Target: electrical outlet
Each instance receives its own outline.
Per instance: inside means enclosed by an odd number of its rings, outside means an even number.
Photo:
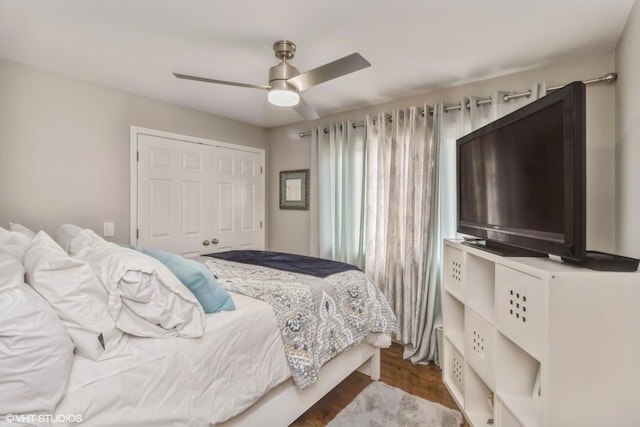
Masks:
[[[113,237],[114,235],[114,223],[112,222],[105,222],[103,226],[103,236],[106,237]]]

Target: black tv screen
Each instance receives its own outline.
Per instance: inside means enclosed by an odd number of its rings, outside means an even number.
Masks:
[[[585,88],[583,83],[575,82],[549,94],[459,139],[457,145],[458,232],[487,240],[486,247],[501,244],[547,254],[552,254],[580,261],[585,255]]]

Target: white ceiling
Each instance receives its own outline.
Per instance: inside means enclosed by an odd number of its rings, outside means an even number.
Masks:
[[[247,83],[268,84],[268,69],[277,62],[272,50],[273,41],[287,38],[297,45],[296,57],[290,62],[302,72],[357,51],[373,64],[369,68],[311,88],[304,92],[304,98],[322,115],[372,105],[441,88],[509,73],[589,53],[605,53],[614,50],[634,0],[169,0],[0,0],[0,57],[218,115],[265,127],[271,127],[300,121],[299,116],[290,109],[268,105],[265,91],[175,79],[171,73],[176,72]]]

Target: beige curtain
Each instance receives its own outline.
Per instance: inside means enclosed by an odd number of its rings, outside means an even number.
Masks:
[[[421,115],[423,109],[413,108],[395,111],[390,115],[382,114],[376,117],[366,117],[366,130],[367,181],[366,186],[366,227],[365,272],[383,292],[389,301],[399,321],[400,329],[395,339],[405,344],[416,345],[422,338],[418,332],[424,328],[420,327],[422,303],[426,298],[436,298],[435,292],[429,293],[429,282],[426,277],[428,257],[429,222],[432,217],[435,155],[432,137],[432,124],[429,114]]]

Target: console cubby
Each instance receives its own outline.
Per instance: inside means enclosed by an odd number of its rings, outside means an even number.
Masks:
[[[464,344],[465,348],[465,360],[483,380],[486,383],[493,389],[494,384],[494,357],[493,359],[495,329],[484,319],[471,308],[467,306],[465,310]]]
[[[540,411],[540,401],[542,384],[541,379],[541,365],[539,361],[501,333],[498,333],[496,339],[495,361],[496,369],[496,388],[498,396],[502,402],[522,425],[531,426],[542,426],[539,419]]]
[[[504,257],[462,244],[458,241],[446,240],[444,244],[442,308],[443,312],[443,380],[471,426],[516,427],[639,426],[640,370],[633,369],[640,357],[640,340],[635,339],[640,316],[636,301],[640,301],[640,273],[593,271],[566,264],[555,258]]]
[[[444,256],[444,266],[443,270],[444,286],[447,291],[464,303],[464,298],[465,280],[466,274],[463,267],[465,265],[464,260],[464,251],[457,249],[451,249],[446,252]]]
[[[494,393],[490,388],[469,364],[465,373],[465,411],[468,418],[472,425],[477,426],[491,426],[494,420],[493,409],[493,399]]]
[[[443,368],[444,378],[444,382],[457,404],[462,407],[464,406],[464,392],[465,366],[464,358],[459,350],[455,348],[451,341],[445,336],[444,341],[444,364]]]
[[[546,288],[541,278],[503,265],[498,265],[497,269],[496,292],[496,321],[498,329],[508,336],[529,352],[539,357],[543,341],[545,328],[544,322],[546,318],[546,303],[547,299]]]
[[[443,322],[446,322],[449,326],[446,333],[446,336],[460,353],[464,353],[464,324],[465,320],[464,315],[464,304],[448,292],[445,292],[443,299],[443,305],[447,307],[443,307]]]
[[[495,300],[495,272],[496,266],[495,262],[483,258],[472,254],[467,254],[466,259],[466,293],[465,300],[466,304],[484,317],[489,323],[494,324]]]

